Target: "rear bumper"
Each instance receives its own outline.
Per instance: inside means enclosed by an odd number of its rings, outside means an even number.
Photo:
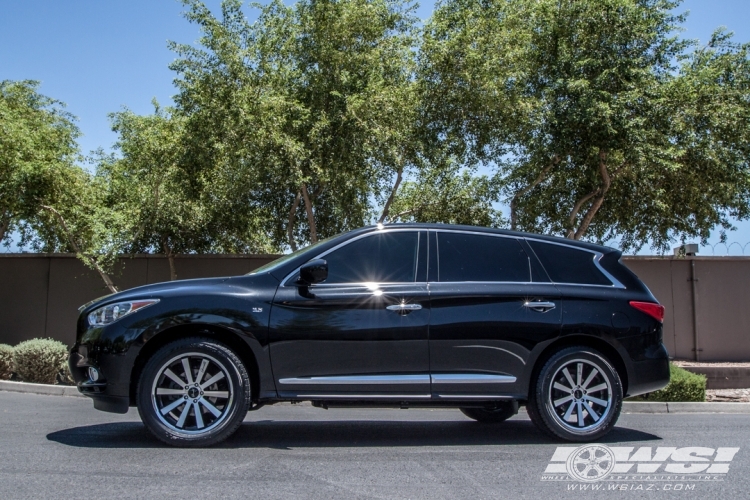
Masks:
[[[670,378],[669,361],[667,350],[662,344],[646,355],[646,359],[632,363],[632,367],[627,396],[636,396],[664,388],[669,382]]]

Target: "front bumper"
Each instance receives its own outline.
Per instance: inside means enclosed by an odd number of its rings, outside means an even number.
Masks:
[[[130,373],[134,363],[136,353],[132,349],[122,354],[109,354],[101,351],[90,345],[83,345],[76,343],[71,350],[68,363],[71,373],[80,393],[93,399],[95,409],[103,411],[117,413],[126,413],[130,406]],[[87,369],[91,366],[95,367],[103,374],[103,378],[95,382],[89,379]]]

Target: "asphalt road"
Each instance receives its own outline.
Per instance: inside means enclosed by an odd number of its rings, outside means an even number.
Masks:
[[[301,498],[348,499],[371,498],[451,499],[558,498],[750,498],[750,415],[621,415],[617,428],[602,442],[610,447],[740,447],[722,481],[669,479],[641,481],[599,482],[599,491],[578,490],[585,482],[541,480],[557,446],[567,445],[543,437],[523,413],[502,425],[482,425],[469,420],[456,410],[323,410],[304,405],[278,405],[250,413],[238,433],[222,445],[209,449],[175,449],[162,444],[150,436],[133,409],[125,416],[96,412],[88,399],[0,392],[0,499],[47,498],[83,499],[92,498],[247,498],[280,499]]]

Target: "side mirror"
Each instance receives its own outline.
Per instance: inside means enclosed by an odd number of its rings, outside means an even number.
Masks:
[[[322,259],[316,259],[308,262],[301,266],[300,271],[300,277],[298,283],[305,286],[320,283],[327,279],[328,275],[328,266],[326,261]]]

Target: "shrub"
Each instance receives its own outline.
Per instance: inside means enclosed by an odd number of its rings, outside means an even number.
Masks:
[[[13,370],[13,352],[14,350],[12,346],[5,344],[0,344],[0,380],[10,380]]]
[[[706,376],[701,374],[695,374],[675,365],[670,362],[670,382],[665,388],[651,393],[646,394],[637,399],[645,401],[674,402],[701,402],[705,401],[706,389]]]
[[[32,339],[19,344],[14,348],[13,359],[17,375],[25,382],[37,383],[54,384],[58,374],[64,366],[68,356],[67,347],[61,342],[50,339]]]

